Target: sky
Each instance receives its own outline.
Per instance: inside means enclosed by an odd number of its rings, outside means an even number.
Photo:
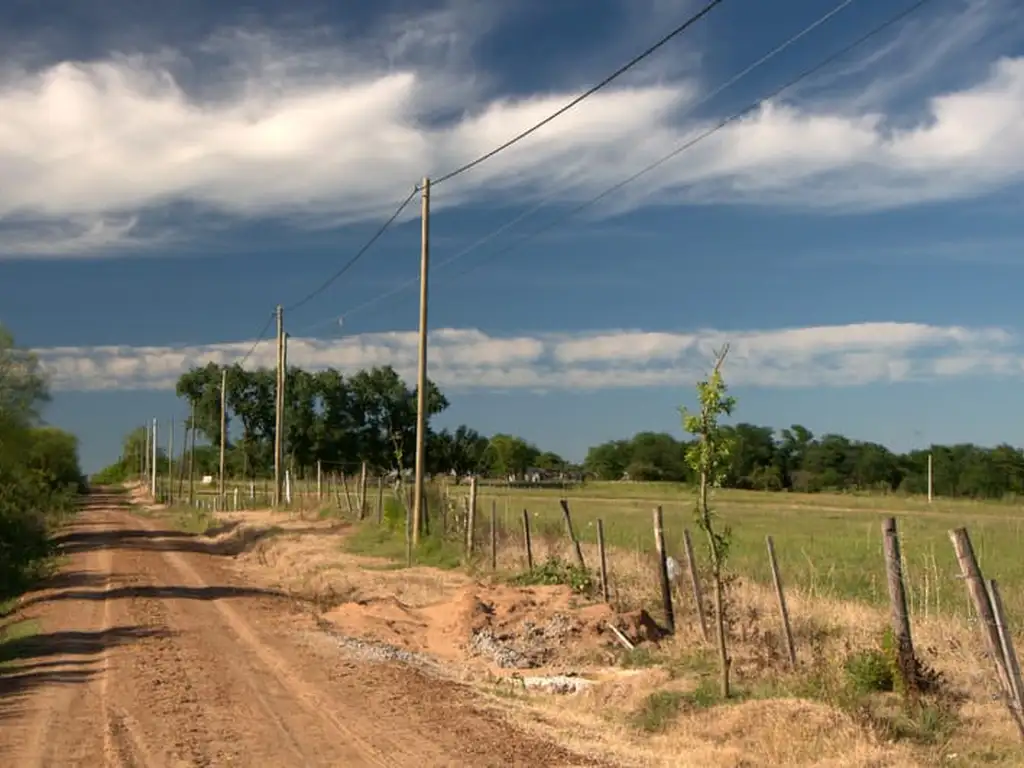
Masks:
[[[758,102],[912,3],[890,0],[726,0],[640,65],[514,146],[431,189],[430,374],[452,401],[436,427],[467,423],[485,433],[511,432],[578,461],[591,445],[650,429],[682,435],[678,407],[694,402],[694,387],[722,343],[731,344],[724,374],[739,402],[735,419],[782,428],[795,423],[903,449],[935,442],[1024,443],[1024,334],[1019,286],[1024,275],[1024,9],[1018,0],[935,0],[779,95]],[[574,0],[489,3],[466,0],[283,3],[15,0],[0,7],[0,321],[44,363],[54,390],[46,421],[77,433],[87,472],[116,460],[123,434],[152,418],[180,425],[187,411],[173,384],[190,365],[237,362],[254,346],[277,304],[295,305],[350,260],[424,177],[440,178],[554,112],[698,10],[697,0]],[[291,363],[309,368],[390,365],[415,380],[421,197],[417,193],[384,235],[339,279],[285,315]],[[273,365],[273,343],[254,348],[248,365]],[[616,186],[682,146],[674,157],[625,185]]]

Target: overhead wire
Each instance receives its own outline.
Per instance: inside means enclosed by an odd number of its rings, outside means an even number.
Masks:
[[[398,206],[392,214],[367,242],[339,269],[316,288],[300,300],[286,306],[285,311],[293,311],[307,303],[325,290],[358,262],[381,237],[401,214],[419,190],[419,186],[415,186],[409,194]]]
[[[706,103],[791,46],[857,0],[844,0],[839,4],[786,40],[775,47],[748,66],[689,106],[687,111],[691,111]],[[697,139],[613,186],[541,228],[522,236],[507,247],[496,252],[494,257],[504,254],[542,233],[642,176],[706,137],[703,133]],[[436,265],[433,270],[442,269],[472,253],[488,242],[530,216],[560,194],[561,190],[555,190],[528,209],[517,216]],[[418,284],[419,278],[415,277],[341,314],[341,320],[371,307]],[[707,135],[740,117],[813,73],[808,70],[794,80],[713,128]],[[339,319],[339,315],[333,315],[329,320],[321,321],[303,330],[308,331]],[[860,41],[828,59],[827,63],[864,41]],[[899,21],[900,16],[889,23]],[[871,32],[876,35],[881,29]]]
[[[810,77],[927,4],[933,0],[919,0],[872,28],[867,32],[800,73],[766,95],[730,115],[623,180],[606,189],[597,195],[574,207],[542,227],[528,233],[505,248],[489,255],[492,259],[504,255],[551,229],[661,166],[733,123]],[[484,262],[479,261],[459,274],[467,274]]]
[[[567,112],[615,80],[706,16],[724,0],[713,0],[646,49],[599,82],[542,120],[486,153],[432,180],[431,185],[435,187],[477,166],[514,145]]]

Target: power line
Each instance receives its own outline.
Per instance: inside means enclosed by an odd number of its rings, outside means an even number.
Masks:
[[[256,339],[250,348],[238,364],[242,368],[261,342],[265,340],[268,331],[275,318],[275,313],[270,313],[264,326],[258,334]]]
[[[357,251],[355,255],[338,270],[315,289],[300,300],[285,307],[285,311],[292,311],[304,305],[324,291],[359,261],[395,221],[419,190],[417,185],[398,206],[394,212],[366,243]]]
[[[574,107],[587,98],[603,88],[645,59],[700,20],[724,0],[713,0],[659,40],[601,81],[544,119],[495,148],[471,161],[431,181],[432,186],[436,186],[469,170],[512,146],[554,120]]]
[[[717,123],[711,127],[635,173],[568,211],[542,227],[527,234],[503,249],[491,254],[492,259],[505,254],[535,238],[678,156],[692,147],[775,98],[900,21],[932,0],[918,0],[899,13],[876,26],[855,40],[799,74],[768,94]],[[480,266],[480,261],[460,274],[465,274]]]
[[[688,113],[709,101],[826,22],[857,0],[844,0],[839,4],[720,85],[689,106]],[[522,243],[546,231],[555,225],[631,182],[683,151],[687,145],[605,191],[542,228],[526,235],[493,255],[501,255],[517,247]],[[530,216],[559,194],[560,190],[556,190],[522,213],[455,254],[437,264],[435,270],[440,269],[470,254],[497,236]],[[373,306],[417,284],[420,278],[415,277],[369,300],[342,314],[344,318]],[[780,93],[811,74],[809,70],[796,80],[792,81],[772,94],[758,101],[756,106]],[[328,320],[323,321],[302,330],[305,332],[338,320],[338,316],[334,315]],[[725,126],[725,122],[714,128],[711,132]],[[747,107],[740,116],[754,107]],[[734,115],[729,121],[737,119],[739,115]],[[699,140],[707,137],[701,134]],[[847,52],[849,48],[836,55]]]

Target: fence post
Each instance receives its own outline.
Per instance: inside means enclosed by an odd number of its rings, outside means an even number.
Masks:
[[[602,519],[597,519],[597,534],[600,565],[600,573],[602,593],[602,598],[605,603],[609,603],[609,590],[605,544],[603,521]]]
[[[709,641],[707,621],[702,592],[693,549],[692,539],[688,529],[684,529],[683,533],[684,545],[684,551],[686,558],[692,592],[700,626],[702,637],[705,642]]]
[[[522,514],[525,542],[525,549],[527,561],[528,571],[533,571],[534,566],[533,559],[530,523],[528,510],[524,508]]]
[[[662,509],[660,505],[654,508],[653,517],[655,538],[658,558],[658,567],[663,607],[668,631],[673,634],[675,630],[674,614],[667,563],[667,556],[664,538],[663,517]]]
[[[882,524],[883,542],[888,588],[890,600],[892,628],[896,639],[897,661],[903,680],[911,691],[916,691],[918,686],[917,671],[917,664],[912,641],[898,536],[895,518],[890,517],[883,520]]]
[[[796,653],[791,628],[790,619],[776,556],[772,537],[767,535],[766,542],[769,560],[774,585],[782,621],[785,642],[791,667],[796,668]]]
[[[491,570],[495,571],[497,567],[497,527],[496,523],[497,515],[497,503],[496,499],[492,499],[490,514],[490,548]]]
[[[563,498],[559,502],[561,507],[569,538],[574,548],[576,559],[578,564],[581,569],[585,569],[585,563],[581,547],[573,528],[569,506],[567,500]]]
[[[474,552],[475,526],[475,519],[477,503],[477,479],[475,476],[471,478],[470,490],[467,509],[466,538],[466,546],[467,560],[472,560]]]

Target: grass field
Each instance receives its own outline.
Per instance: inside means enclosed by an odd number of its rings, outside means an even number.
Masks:
[[[898,518],[911,611],[914,615],[966,614],[968,606],[948,535],[949,529],[964,526],[969,530],[984,575],[1001,581],[1009,612],[1024,617],[1024,501],[985,502],[911,497],[858,494],[804,494],[722,490],[715,492],[714,507],[721,520],[734,530],[729,569],[740,576],[767,583],[770,577],[764,536],[772,535],[786,587],[803,590],[810,596],[858,600],[881,605],[887,598],[882,553],[881,520],[889,515]],[[585,542],[596,542],[596,519],[603,519],[608,546],[640,553],[653,552],[652,509],[662,506],[669,552],[681,561],[683,528],[689,528],[700,560],[704,555],[704,543],[694,523],[692,488],[666,483],[591,483],[575,488],[511,488],[481,483],[478,495],[478,524],[483,532],[488,524],[491,504],[495,503],[504,539],[522,537],[521,510],[528,509],[534,537],[555,540],[565,534],[559,499],[568,499],[578,537]],[[315,481],[296,481],[293,485],[293,505],[308,507],[337,504],[339,499],[324,486],[324,501],[317,504]],[[267,484],[257,484],[255,500],[248,501],[249,484],[229,483],[229,494],[237,486],[244,506],[265,506]],[[468,484],[447,486],[454,499],[468,495]],[[208,500],[215,496],[215,488],[197,486],[197,496]],[[371,510],[376,500],[376,480],[371,480],[367,495]],[[347,482],[354,500],[358,477]]]
[[[734,530],[729,566],[736,574],[764,582],[771,580],[764,537],[772,535],[785,583],[815,596],[858,600],[879,604],[887,600],[880,521],[887,516],[897,517],[913,614],[947,613],[962,614],[967,611],[966,597],[947,531],[963,525],[969,529],[984,575],[1002,581],[1009,611],[1024,616],[1024,560],[1020,556],[1024,535],[1024,505],[938,500],[929,505],[926,499],[842,494],[790,494],[721,490],[715,493],[714,506],[722,521]],[[482,525],[486,526],[492,499],[496,504],[502,528],[517,529],[523,508],[529,510],[534,530],[558,535],[565,531],[558,499],[567,498],[578,537],[588,542],[596,539],[596,519],[602,518],[608,545],[645,552],[654,550],[652,511],[655,505],[662,506],[669,551],[681,560],[683,528],[689,528],[701,559],[704,547],[694,522],[692,489],[668,484],[594,484],[576,491],[513,489],[481,486],[478,496]],[[465,486],[451,492],[467,493]]]

